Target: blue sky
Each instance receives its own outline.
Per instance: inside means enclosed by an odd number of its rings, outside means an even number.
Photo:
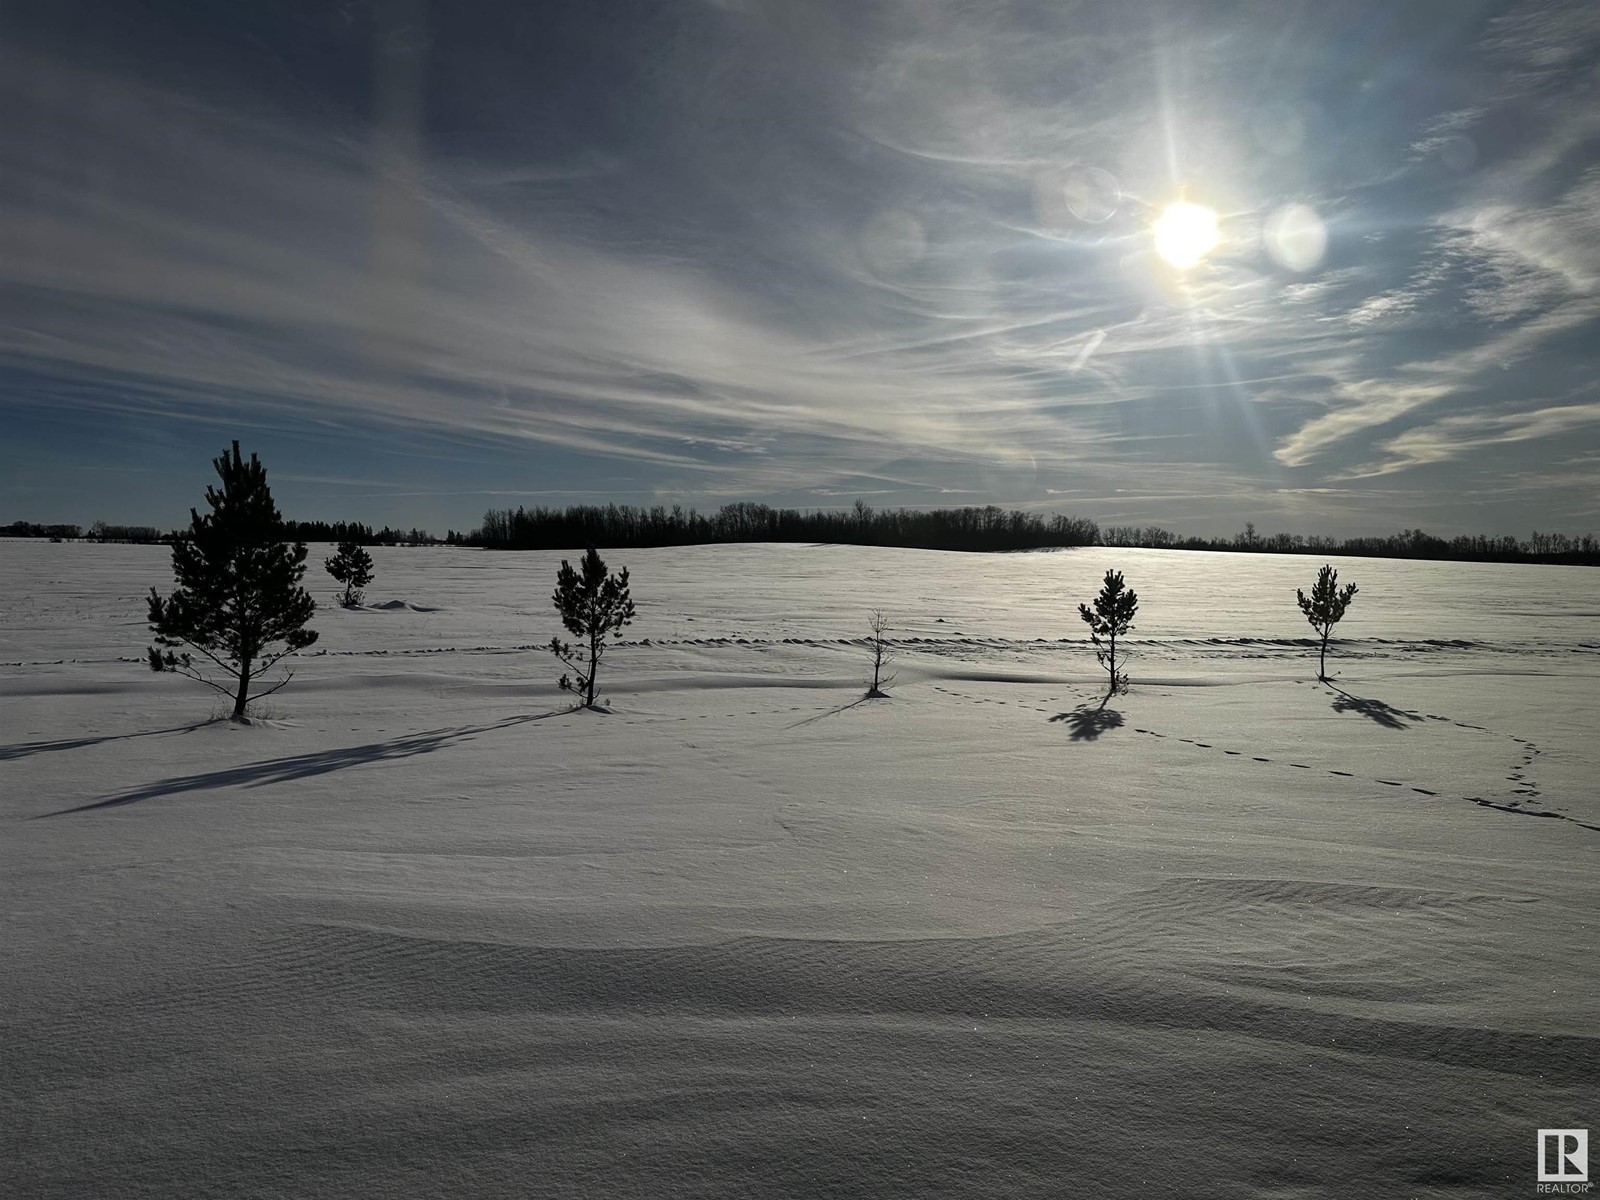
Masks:
[[[1000,503],[1209,534],[1257,525],[1306,532],[1591,530],[1600,524],[1600,3],[1566,2],[1143,3],[737,0],[513,4],[370,0],[266,4],[53,0],[0,13],[0,520],[180,522],[208,482],[209,460],[234,437],[260,454],[288,515],[467,529],[487,506],[603,500],[712,506],[740,498],[799,506]],[[1187,270],[1156,253],[1151,226],[1179,199],[1216,212],[1218,245]]]

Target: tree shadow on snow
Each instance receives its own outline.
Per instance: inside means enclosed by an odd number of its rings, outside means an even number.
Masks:
[[[438,750],[492,731],[567,714],[573,710],[566,710],[517,716],[490,723],[406,735],[383,741],[243,764],[239,766],[167,779],[77,806],[34,817],[39,819],[131,805],[155,798],[193,791],[237,787],[256,787],[302,779],[337,771],[348,767],[404,759]]]
[[[205,721],[177,727],[120,734],[94,735],[76,738],[21,743],[0,747],[0,762],[24,758],[37,754],[70,750],[116,741],[145,737],[192,732],[213,722]]]
[[[1053,723],[1064,723],[1068,726],[1071,740],[1095,740],[1108,731],[1121,727],[1124,722],[1123,715],[1117,710],[1106,707],[1109,696],[1097,705],[1084,704],[1069,712],[1064,712],[1048,719]]]
[[[1356,696],[1325,680],[1326,685],[1334,695],[1332,708],[1337,713],[1354,712],[1388,729],[1403,730],[1409,728],[1408,722],[1414,723],[1422,720],[1420,715],[1396,708],[1380,700]]]
[[[875,697],[870,692],[855,700],[803,719],[784,727],[786,731],[819,721],[827,717],[837,715],[863,704],[875,698],[889,698],[884,692]]]

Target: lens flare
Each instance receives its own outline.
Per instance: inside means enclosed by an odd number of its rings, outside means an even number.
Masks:
[[[1315,210],[1305,204],[1289,204],[1276,211],[1265,221],[1263,239],[1268,253],[1278,264],[1291,271],[1302,273],[1310,271],[1321,263],[1327,248],[1327,228]]]
[[[1062,196],[1068,208],[1076,218],[1086,223],[1097,224],[1108,220],[1117,210],[1121,196],[1120,187],[1115,177],[1103,169],[1078,166],[1069,171],[1062,185]]]
[[[1213,209],[1181,200],[1167,207],[1153,225],[1155,248],[1163,259],[1180,270],[1192,268],[1217,246],[1219,239],[1217,215]]]

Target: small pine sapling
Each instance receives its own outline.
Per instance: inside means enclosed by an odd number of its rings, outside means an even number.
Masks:
[[[1138,607],[1137,593],[1126,587],[1120,571],[1108,570],[1104,578],[1102,589],[1095,599],[1092,610],[1087,604],[1079,604],[1079,615],[1090,627],[1097,660],[1109,675],[1108,696],[1127,691],[1128,679],[1126,672],[1119,668],[1117,660],[1117,638],[1129,632]]]
[[[233,698],[232,720],[244,721],[247,705],[283,687],[293,676],[293,671],[271,686],[253,693],[252,688],[275,663],[317,641],[317,632],[304,628],[316,609],[312,597],[299,585],[305,571],[306,545],[285,541],[285,527],[266,482],[266,472],[254,454],[244,463],[236,440],[231,451],[212,461],[223,487],[207,487],[208,515],[191,509],[191,529],[174,537],[171,556],[178,589],[164,600],[153,587],[148,598],[148,622],[156,644],[147,649],[151,670],[182,674]],[[226,684],[210,678],[191,650],[225,673]]]
[[[364,598],[364,588],[374,580],[373,564],[370,554],[360,545],[352,540],[339,543],[335,554],[325,559],[325,567],[329,575],[337,582],[345,586],[338,600],[341,606],[350,609],[360,606]]]
[[[894,674],[884,674],[884,668],[894,657],[893,644],[887,639],[888,619],[881,611],[873,610],[869,617],[870,634],[868,644],[873,660],[873,679],[867,694],[867,698],[888,698],[887,688],[893,685],[895,678]]]
[[[581,561],[581,573],[563,559],[552,599],[566,630],[581,641],[576,646],[553,636],[549,649],[569,671],[557,681],[561,690],[581,694],[583,707],[594,707],[598,668],[605,652],[607,635],[620,638],[622,629],[635,617],[635,607],[629,592],[629,577],[627,567],[612,575],[594,548],[589,547]]]
[[[1319,679],[1327,681],[1325,664],[1327,645],[1333,628],[1343,617],[1358,589],[1353,583],[1338,587],[1336,568],[1329,564],[1321,567],[1310,597],[1302,589],[1297,589],[1298,606],[1320,638]]]

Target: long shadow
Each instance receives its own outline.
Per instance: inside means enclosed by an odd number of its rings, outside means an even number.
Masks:
[[[1053,723],[1065,723],[1069,728],[1071,740],[1096,740],[1104,733],[1122,726],[1125,720],[1119,710],[1107,708],[1108,697],[1096,705],[1084,704],[1069,712],[1064,712],[1048,719]]]
[[[545,713],[518,716],[487,724],[429,731],[372,743],[255,762],[230,768],[167,779],[77,806],[39,815],[33,820],[131,805],[150,799],[193,791],[231,787],[255,787],[307,778],[358,765],[403,759],[431,752],[489,732],[565,714],[575,710],[566,709]]]
[[[115,741],[191,732],[213,722],[205,721],[182,726],[122,734],[101,735],[0,746],[0,762],[24,758],[37,754],[69,750]]]
[[[1398,709],[1380,700],[1359,697],[1347,692],[1328,681],[1323,681],[1334,695],[1332,709],[1337,713],[1353,712],[1373,721],[1384,728],[1402,730],[1409,728],[1408,722],[1414,723],[1422,720],[1421,716],[1407,711]]]
[[[803,719],[785,727],[785,730],[797,728],[852,709],[874,698],[869,693],[855,700]],[[878,698],[888,698],[886,695]]]

